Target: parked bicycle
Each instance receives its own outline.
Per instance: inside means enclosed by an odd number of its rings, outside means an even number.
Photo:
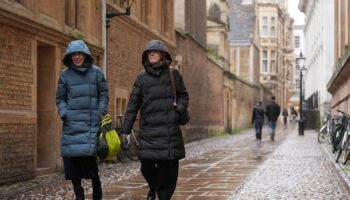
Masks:
[[[336,162],[338,162],[341,157],[342,164],[346,164],[350,157],[350,115],[342,111],[338,110],[337,111],[343,114],[346,118],[346,125],[344,129],[340,132],[338,133],[342,133],[341,136],[341,140],[338,139],[340,142],[337,144],[336,149],[338,152],[336,159]],[[339,138],[340,134],[338,137]]]
[[[332,116],[329,112],[326,117],[326,124],[321,127],[318,133],[318,142],[321,143],[329,142],[329,144],[332,140],[332,134],[334,133],[335,125],[335,116]]]
[[[129,135],[121,134],[121,129],[123,122],[124,116],[122,115],[117,115],[116,118],[116,129],[119,134],[120,139],[122,143],[121,147],[122,147],[121,151],[117,154],[117,159],[121,162],[126,162],[128,158],[129,159],[135,161],[139,160],[138,159],[138,150],[139,144],[137,140],[137,131],[133,129],[132,129],[130,134]]]

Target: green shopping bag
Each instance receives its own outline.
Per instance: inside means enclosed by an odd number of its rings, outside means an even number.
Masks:
[[[112,122],[109,114],[108,114],[103,117],[101,122],[99,140],[97,150],[97,156],[98,156],[100,160],[109,161],[113,161],[121,149],[121,142],[119,138],[118,134],[114,128],[112,126]]]

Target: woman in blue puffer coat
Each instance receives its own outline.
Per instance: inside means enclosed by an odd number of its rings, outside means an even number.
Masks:
[[[108,103],[108,89],[106,80],[102,71],[98,67],[93,65],[93,59],[87,46],[81,39],[70,42],[63,58],[63,62],[66,67],[60,74],[56,96],[56,102],[59,115],[63,122],[63,128],[61,140],[61,155],[63,159],[65,174],[65,178],[72,181],[76,199],[84,199],[84,190],[81,184],[81,178],[92,179],[93,193],[93,200],[102,199],[102,191],[100,179],[98,173],[98,166],[96,161],[96,157],[100,117],[100,113],[107,113]]]

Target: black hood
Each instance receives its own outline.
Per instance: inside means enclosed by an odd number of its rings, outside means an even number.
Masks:
[[[172,61],[171,55],[170,54],[167,49],[165,45],[162,41],[158,40],[150,40],[146,45],[142,54],[142,64],[145,65],[145,64],[148,60],[147,53],[147,51],[152,50],[157,50],[165,53],[165,59],[169,61],[170,64]]]

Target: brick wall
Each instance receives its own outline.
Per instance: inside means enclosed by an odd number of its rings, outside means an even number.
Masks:
[[[206,38],[207,31],[206,22],[207,18],[206,17],[206,1],[204,0],[186,0],[185,3],[185,25],[186,23],[185,31],[190,35],[203,46],[205,47],[207,43]]]
[[[31,90],[33,82],[33,67],[31,64],[31,36],[28,34],[15,29],[11,28],[7,26],[0,25],[0,95],[0,109],[20,109],[31,110]]]
[[[21,180],[34,176],[34,160],[35,140],[34,142],[35,134],[35,124],[20,124],[4,123],[0,123],[0,184]]]
[[[4,25],[0,25],[0,110],[23,111],[30,111],[32,108],[32,103],[33,71],[33,67],[31,63],[31,35],[20,30]],[[35,124],[31,123],[24,123],[22,119],[15,118],[11,115],[1,115],[0,120],[0,184],[23,179],[33,176],[34,172],[35,130]]]
[[[206,137],[208,134],[223,130],[224,121],[223,120],[223,100],[224,96],[223,87],[223,73],[222,69],[208,59],[207,56],[206,50],[201,46],[191,37],[184,38],[183,36],[177,35],[177,53],[183,56],[181,69],[185,85],[189,93],[190,99],[189,109],[191,116],[191,120],[189,124],[184,127],[184,136],[186,141],[190,141],[192,140]]]
[[[144,69],[141,63],[141,56],[146,43],[152,39],[161,39],[158,35],[148,30],[131,20],[120,17],[117,17],[112,20],[111,26],[108,31],[108,57],[107,78],[109,86],[109,93],[110,97],[109,106],[109,110],[112,115],[115,115],[116,105],[116,97],[121,95],[124,98],[128,99],[130,95],[134,82],[138,74]],[[174,58],[175,47],[163,40]],[[120,91],[125,91],[125,94],[116,94]]]

